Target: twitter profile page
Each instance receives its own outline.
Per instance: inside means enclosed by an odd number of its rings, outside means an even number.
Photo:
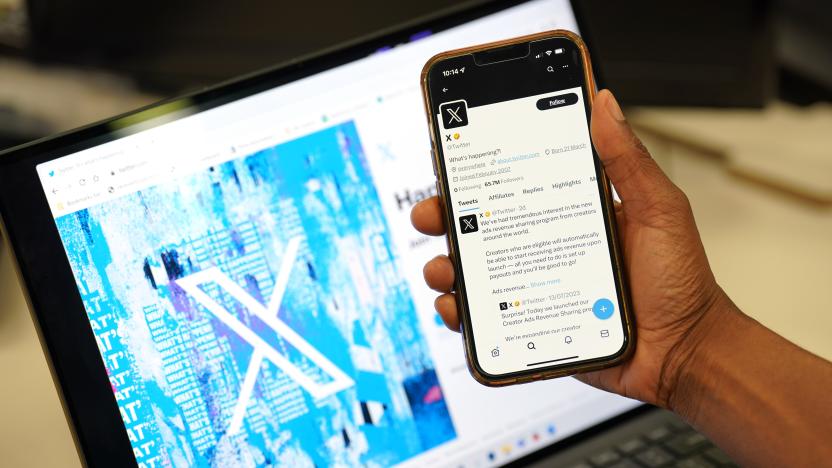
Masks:
[[[478,362],[484,372],[496,376],[611,356],[622,350],[625,338],[610,253],[581,87],[473,107],[463,100],[440,103],[437,119],[450,204]]]

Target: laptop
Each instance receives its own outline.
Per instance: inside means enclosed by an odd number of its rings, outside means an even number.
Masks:
[[[582,30],[579,16],[568,0],[534,0],[470,5],[325,53],[0,154],[0,211],[82,461],[89,466],[426,466],[485,467],[512,463],[548,466],[714,466],[731,463],[710,442],[669,413],[591,388],[570,378],[502,388],[482,387],[467,373],[460,336],[446,329],[432,307],[434,294],[424,285],[421,270],[426,260],[446,250],[444,239],[421,236],[409,223],[411,205],[436,193],[429,155],[430,143],[419,91],[419,72],[426,59],[439,51],[551,29]]]

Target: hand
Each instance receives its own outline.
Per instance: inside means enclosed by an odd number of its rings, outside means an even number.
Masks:
[[[713,277],[694,220],[690,205],[684,193],[667,178],[629,126],[612,94],[605,90],[599,93],[594,103],[591,125],[591,137],[608,176],[623,201],[615,206],[626,272],[628,276],[637,331],[635,352],[631,359],[617,367],[579,375],[580,380],[602,389],[665,407],[670,407],[680,372],[706,334],[727,307],[718,307],[730,302]],[[449,328],[458,331],[459,323],[454,287],[454,268],[447,255],[441,255],[425,264],[424,274],[427,285],[442,294],[435,300],[435,307]],[[428,235],[445,235],[439,199],[434,197],[415,205],[410,216],[416,229]]]

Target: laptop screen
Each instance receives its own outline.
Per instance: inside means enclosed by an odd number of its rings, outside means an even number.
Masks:
[[[37,170],[76,281],[136,459],[140,466],[391,466],[490,466],[516,459],[635,406],[634,402],[598,391],[569,378],[504,388],[487,388],[475,382],[466,368],[460,336],[446,329],[432,307],[435,295],[423,283],[422,264],[446,250],[444,239],[421,236],[409,224],[412,204],[435,193],[428,132],[419,89],[419,74],[427,58],[440,51],[551,29],[578,29],[567,0],[539,0],[526,3],[448,29],[416,35],[413,40],[314,75],[205,110],[174,112],[164,123],[115,129],[110,141],[38,165]]]

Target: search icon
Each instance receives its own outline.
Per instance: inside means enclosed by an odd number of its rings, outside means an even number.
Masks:
[[[547,67],[547,72],[554,72],[554,70],[553,65],[552,67],[551,65]]]
[[[536,348],[534,342],[528,342],[527,344],[527,348],[530,350],[535,350]]]

